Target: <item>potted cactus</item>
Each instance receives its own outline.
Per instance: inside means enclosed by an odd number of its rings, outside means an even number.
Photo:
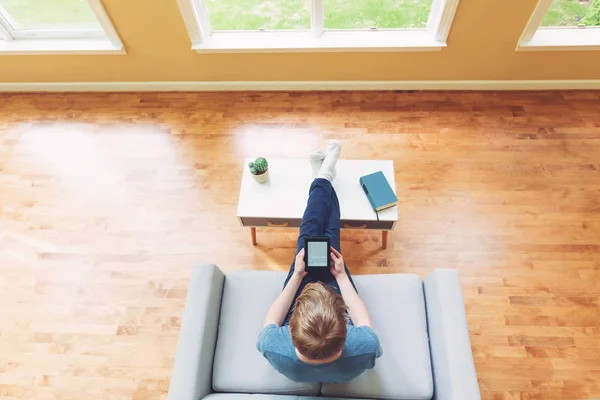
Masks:
[[[250,162],[249,165],[250,171],[256,181],[261,184],[266,182],[269,178],[268,163],[266,159],[262,157],[258,157],[254,162]]]

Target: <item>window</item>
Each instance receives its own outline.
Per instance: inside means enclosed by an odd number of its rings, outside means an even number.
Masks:
[[[274,1],[248,0],[206,0],[206,5],[210,18],[213,31],[242,30],[256,30],[260,29],[277,30],[306,29],[310,29],[310,14],[305,0],[278,0]]]
[[[0,53],[64,53],[81,52],[88,53],[123,52],[123,47],[102,5],[99,0],[0,0]]]
[[[446,40],[459,0],[251,0],[178,0],[194,49],[201,52],[288,51],[371,51],[408,50],[417,51],[440,50],[446,46]]]
[[[382,29],[409,28],[425,28],[431,7],[432,0],[361,0],[357,1],[339,0],[325,0],[325,29],[369,29],[373,28]]]
[[[600,0],[540,0],[519,42],[517,50],[577,50],[600,49]]]

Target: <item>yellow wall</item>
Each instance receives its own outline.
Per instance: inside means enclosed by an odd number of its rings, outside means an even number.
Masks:
[[[600,79],[600,51],[572,52],[515,52],[516,44],[538,0],[461,0],[448,39],[448,47],[440,52],[352,53],[208,54],[198,54],[193,51],[176,0],[102,0],[126,47],[127,55],[0,56],[0,82],[75,81],[155,81],[284,80],[465,80]]]

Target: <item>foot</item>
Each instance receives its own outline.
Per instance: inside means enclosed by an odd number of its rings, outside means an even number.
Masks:
[[[322,151],[316,151],[312,153],[311,153],[309,157],[310,162],[312,170],[312,175],[313,179],[317,177],[326,154]]]
[[[339,141],[335,140],[328,141],[324,159],[318,174],[317,177],[329,180],[331,182],[335,179],[336,175],[336,170],[335,166],[339,157],[341,150],[341,145]]]

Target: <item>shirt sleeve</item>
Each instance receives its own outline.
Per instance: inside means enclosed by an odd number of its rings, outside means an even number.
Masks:
[[[375,333],[372,328],[365,326],[361,326],[356,329],[358,329],[367,337],[372,341],[372,345],[375,353],[375,357],[378,358],[382,356],[383,352],[383,350],[377,335]]]
[[[261,330],[258,337],[256,345],[259,352],[260,352],[264,355],[268,348],[269,343],[271,334],[277,329],[277,325],[273,324],[269,324]]]

